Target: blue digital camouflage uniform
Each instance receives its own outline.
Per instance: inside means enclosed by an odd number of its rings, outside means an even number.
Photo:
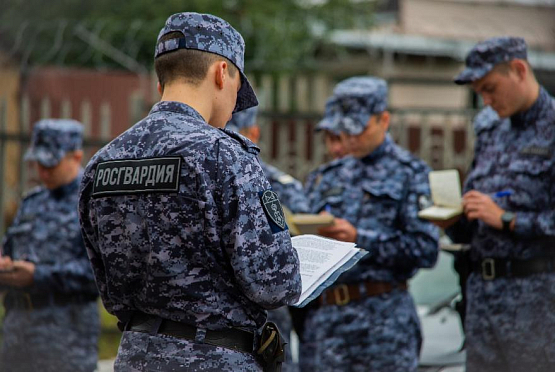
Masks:
[[[336,99],[332,96],[326,103],[324,117],[317,123],[315,130],[317,132],[325,130],[336,135],[340,135],[340,107]],[[327,169],[335,167],[335,163],[339,160],[333,159],[329,162],[321,165],[309,173],[306,178],[304,186],[305,195],[307,195],[313,192],[314,188],[320,181]]]
[[[0,370],[5,372],[68,371],[92,371],[96,369],[97,359],[97,344],[100,329],[97,300],[98,294],[93,275],[81,235],[78,218],[78,188],[81,176],[68,184],[52,190],[41,187],[32,191],[24,198],[14,221],[3,238],[3,254],[9,256],[14,260],[26,260],[35,264],[34,282],[31,286],[20,289],[5,286],[0,288],[8,291],[5,302],[8,307],[3,324],[3,342],[0,360]],[[67,151],[80,149],[82,130],[80,123],[68,120],[42,120],[34,126],[32,146],[26,155],[26,159],[39,161],[43,166],[56,166]],[[33,306],[33,298],[49,299],[50,305]],[[8,306],[8,297],[25,301],[22,306]],[[60,298],[67,299],[67,303],[58,302]]]
[[[493,200],[503,209],[516,213],[515,232],[508,233],[489,227],[481,221],[470,223],[464,218],[447,231],[455,242],[471,243],[470,257],[475,263],[487,258],[524,260],[539,258],[554,257],[555,214],[555,100],[541,87],[537,100],[532,107],[509,118],[502,119],[488,106],[478,114],[474,122],[476,137],[474,161],[465,181],[464,191],[475,190],[492,195],[505,189],[511,195]],[[467,371],[532,371],[547,372],[555,369],[555,273],[539,273],[517,278],[505,276],[485,281],[479,273],[471,273],[467,285],[467,312],[466,319]],[[478,44],[467,57],[467,69],[456,78],[455,82],[466,83],[485,76],[496,63],[515,58],[526,59],[526,45],[521,38],[494,38]]]
[[[272,190],[276,192],[282,204],[286,206],[292,213],[308,213],[309,207],[302,185],[298,180],[274,167],[259,160],[263,171],[271,186]],[[239,133],[241,130],[252,127],[257,125],[257,108],[253,107],[246,110],[233,114],[232,118],[226,125],[226,129],[234,131]],[[268,321],[274,322],[278,327],[285,341],[290,345],[290,336],[292,329],[292,321],[287,307],[282,307],[268,312]],[[291,372],[296,371],[297,366],[292,361],[292,354],[289,346],[286,352],[286,362],[282,365],[283,372]]]
[[[309,207],[308,202],[304,194],[302,183],[290,175],[280,170],[279,169],[260,160],[261,165],[265,175],[273,189],[278,195],[281,203],[294,213],[308,213]],[[226,129],[232,130],[238,133],[243,129],[255,126],[256,122],[257,108],[255,107],[234,114],[232,118],[226,125]]]
[[[84,237],[103,301],[108,311],[125,323],[137,311],[197,327],[195,342],[163,335],[124,331],[115,365],[117,371],[262,371],[252,354],[203,343],[205,331],[237,328],[254,332],[264,324],[267,310],[297,301],[301,290],[298,257],[292,246],[286,225],[271,208],[278,208],[257,160],[258,148],[251,142],[233,132],[217,129],[209,125],[195,109],[182,103],[165,101],[155,104],[148,116],[100,150],[87,165],[81,188],[80,212]],[[241,36],[224,21],[209,15],[183,13],[170,17],[160,35],[177,28],[199,43],[198,48],[222,54],[242,70],[244,45]],[[218,42],[201,44],[206,33],[210,33],[215,22],[223,32],[212,35]],[[239,109],[248,108],[248,93],[241,88],[237,102]],[[232,43],[233,54],[218,45],[223,38],[227,48]]]
[[[433,225],[418,218],[419,202],[430,194],[427,176],[429,169],[427,165],[396,145],[387,135],[384,142],[370,154],[361,159],[347,157],[335,161],[328,165],[320,178],[315,181],[308,196],[312,211],[316,213],[326,209],[335,216],[346,219],[357,228],[357,245],[371,252],[351,269],[339,277],[336,284],[356,284],[370,281],[377,282],[400,283],[412,277],[420,267],[432,267],[437,259],[438,232]],[[388,293],[352,301],[343,306],[325,305],[309,311],[305,325],[304,341],[301,347],[301,371],[416,371],[421,341],[419,322],[411,295],[406,291],[395,289]],[[369,78],[353,78],[340,83],[341,95],[331,98],[341,100],[343,94],[348,97],[343,102],[354,102],[355,115],[344,121],[338,116],[340,130],[350,133],[361,133],[372,114],[385,111],[385,81]],[[349,106],[345,104],[342,115],[350,115]],[[364,110],[366,114],[361,116],[359,110]],[[346,89],[352,84],[353,90]]]

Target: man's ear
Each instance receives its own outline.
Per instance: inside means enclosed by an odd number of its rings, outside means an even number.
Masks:
[[[526,78],[529,68],[529,67],[525,61],[518,59],[514,59],[516,60],[511,61],[511,66],[513,70],[516,74],[519,79],[519,80],[523,80]]]
[[[84,154],[83,150],[79,149],[80,150],[76,150],[72,151],[71,155],[76,162],[80,164],[83,158]]]
[[[163,88],[161,84],[160,83],[159,81],[157,84],[157,90],[161,97],[163,94]]]
[[[216,86],[220,89],[223,89],[224,87],[228,72],[228,66],[227,62],[223,61],[218,61],[214,63],[215,73],[215,82]]]
[[[384,126],[385,131],[387,131],[389,127],[390,123],[390,115],[389,111],[385,110],[387,111],[382,112],[380,116],[380,123],[383,127]]]

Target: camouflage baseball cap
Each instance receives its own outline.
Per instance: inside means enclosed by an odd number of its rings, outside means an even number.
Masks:
[[[83,127],[78,121],[66,119],[44,119],[39,121],[34,125],[31,144],[25,155],[25,160],[31,160],[36,161],[46,167],[53,167],[59,164],[59,163],[67,152],[80,149],[82,148],[82,139]]]
[[[244,58],[245,44],[241,35],[226,21],[213,15],[188,12],[174,14],[168,18],[158,36],[155,52],[155,59],[163,54],[180,49],[194,49],[219,55],[228,59],[238,68],[241,76],[241,87],[238,93],[234,113],[258,105],[258,101],[253,89],[244,73]],[[161,37],[172,32],[181,32],[185,37],[160,42]]]
[[[343,113],[341,107],[335,99],[332,97],[327,100],[325,107],[324,118],[316,125],[315,131],[317,132],[323,130],[328,131],[336,135],[340,134],[340,124]]]
[[[256,119],[258,110],[257,107],[252,107],[247,109],[240,112],[233,113],[231,120],[226,124],[226,129],[232,130],[238,132],[243,129],[252,127],[256,125]]]
[[[387,84],[384,80],[373,77],[354,77],[345,80],[336,85],[333,91],[333,95],[328,101],[326,105],[326,114],[324,120],[317,125],[321,129],[328,129],[336,133],[340,132],[344,132],[351,135],[358,135],[364,131],[372,114],[381,113],[387,109]]]
[[[454,82],[460,85],[471,83],[482,78],[492,70],[495,65],[515,59],[527,60],[527,45],[523,38],[505,36],[507,37],[497,37],[488,39],[479,43],[472,48],[468,54],[465,61],[466,67],[459,75],[455,77]]]

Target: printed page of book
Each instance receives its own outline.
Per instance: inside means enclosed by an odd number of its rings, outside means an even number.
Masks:
[[[300,262],[300,266],[302,285],[302,293],[298,301],[295,305],[299,306],[317,290],[323,290],[325,287],[320,286],[335,272],[347,263],[354,265],[358,260],[353,262],[349,260],[362,251],[353,243],[343,242],[314,235],[301,235],[292,238],[292,243],[298,254]],[[333,284],[328,281],[327,286]]]

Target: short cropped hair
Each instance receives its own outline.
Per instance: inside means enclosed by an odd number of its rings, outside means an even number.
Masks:
[[[238,70],[236,66],[228,59],[219,55],[194,49],[180,49],[163,54],[156,58],[154,65],[159,82],[163,89],[166,83],[181,79],[186,83],[198,86],[205,78],[210,67],[214,62],[221,61],[227,62],[230,76],[234,77]],[[172,32],[163,36],[158,42],[179,38],[183,38],[183,34],[179,32]]]
[[[508,75],[509,73],[513,68],[511,64],[512,60],[511,61],[503,62],[499,63],[494,66],[492,70],[504,75]],[[522,59],[521,61],[522,61],[527,65],[528,69],[532,75],[534,74],[531,66],[527,60]]]

